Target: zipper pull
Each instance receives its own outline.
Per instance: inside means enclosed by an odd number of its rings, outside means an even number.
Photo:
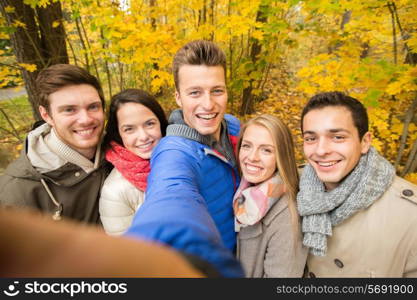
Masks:
[[[53,220],[55,221],[59,221],[63,218],[61,216],[63,209],[63,205],[61,204],[60,203],[57,209],[54,213],[52,217]]]

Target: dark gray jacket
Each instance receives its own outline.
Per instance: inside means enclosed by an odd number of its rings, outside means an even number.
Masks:
[[[9,206],[32,207],[50,214],[55,219],[60,219],[60,216],[71,218],[80,221],[88,223],[100,223],[98,208],[100,190],[103,183],[108,172],[106,168],[104,159],[101,160],[99,167],[90,173],[86,173],[83,169],[76,165],[69,162],[54,170],[41,174],[33,167],[27,155],[27,149],[28,143],[26,139],[25,145],[19,158],[11,163],[7,168],[4,175],[0,176],[0,205],[5,206]]]

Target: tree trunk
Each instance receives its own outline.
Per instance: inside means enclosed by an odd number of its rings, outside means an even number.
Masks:
[[[46,61],[46,65],[50,65],[62,63],[67,64],[69,63],[68,55],[65,40],[65,30],[62,23],[62,12],[60,2],[55,2],[44,8],[42,7],[37,7],[36,10],[38,16],[37,21],[38,19],[41,41],[41,48],[42,54]],[[59,22],[59,25],[54,27],[53,22]]]
[[[240,111],[240,115],[242,116],[246,114],[250,114],[253,113],[254,107],[254,96],[252,93],[255,82],[255,79],[250,79],[248,88],[247,86],[243,91],[242,100]],[[262,45],[260,43],[258,39],[254,39],[251,47],[250,54],[250,58],[255,69],[256,69],[258,59],[262,49]],[[267,21],[267,16],[262,12],[266,11],[266,7],[264,5],[260,5],[257,13],[256,20],[257,22],[266,23]]]
[[[18,26],[14,32],[10,35],[10,39],[17,62],[36,65],[36,71],[30,72],[23,68],[21,70],[25,85],[26,90],[28,94],[28,99],[32,107],[34,119],[39,121],[41,118],[38,109],[38,98],[36,90],[35,81],[38,74],[42,69],[52,64],[61,63],[68,63],[68,57],[65,45],[65,33],[62,24],[53,28],[52,23],[55,21],[61,21],[62,17],[61,7],[59,2],[54,3],[43,8],[37,8],[36,11],[22,0],[1,0],[0,5],[1,11],[6,20],[8,26],[14,27],[15,22],[18,21],[24,24],[24,26]],[[11,7],[15,10],[11,12],[6,12],[6,7]]]

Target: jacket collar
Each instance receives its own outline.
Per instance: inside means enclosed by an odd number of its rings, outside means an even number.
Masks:
[[[250,226],[244,227],[240,229],[239,235],[239,239],[248,239],[253,238],[260,235],[264,232],[264,226],[268,227],[275,218],[288,207],[288,199],[285,194],[268,212],[262,220],[262,221]]]
[[[201,135],[198,131],[190,127],[184,122],[182,110],[178,109],[172,112],[169,118],[169,122],[170,124],[167,128],[166,136],[178,136],[186,138],[192,140],[196,141],[209,147],[220,153],[233,167],[236,166],[236,161],[233,146],[229,138],[229,135],[227,123],[223,118],[221,125],[220,140],[219,142],[210,135]]]
[[[26,141],[26,149],[27,156],[32,166],[41,173],[46,173],[58,169],[63,166],[68,162],[78,166],[84,170],[84,172],[89,173],[98,167],[100,160],[100,146],[97,146],[94,163],[70,147],[61,140],[51,126],[46,123],[29,132]]]

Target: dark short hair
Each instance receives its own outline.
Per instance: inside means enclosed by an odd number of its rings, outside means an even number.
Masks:
[[[174,57],[173,62],[173,71],[175,86],[178,91],[179,89],[179,79],[178,75],[180,67],[184,65],[195,65],[218,66],[223,66],[225,77],[226,75],[226,56],[224,52],[214,43],[210,41],[202,40],[196,40],[188,43],[178,50]]]
[[[104,111],[105,108],[105,100],[102,88],[97,78],[81,67],[69,64],[55,64],[45,69],[41,70],[36,79],[36,86],[39,99],[39,105],[43,106],[48,112],[50,106],[49,99],[49,95],[65,87],[75,85],[87,84],[93,86],[97,91]]]
[[[363,104],[356,99],[346,95],[345,93],[334,91],[336,92],[326,92],[317,94],[310,99],[303,109],[301,117],[301,130],[303,133],[303,121],[304,117],[309,111],[317,109],[321,109],[330,106],[335,106],[344,107],[350,111],[353,120],[354,126],[358,129],[359,138],[361,139],[369,129],[368,120],[368,116],[367,111]]]
[[[111,140],[123,145],[123,142],[118,129],[118,125],[117,112],[123,104],[128,103],[135,103],[140,104],[148,108],[155,114],[158,119],[160,123],[161,132],[162,136],[165,136],[168,123],[164,112],[162,108],[155,98],[148,93],[142,90],[138,89],[126,89],[117,94],[112,97],[109,109],[108,116],[108,121],[106,127],[106,133],[103,139],[103,145],[104,149],[109,149]]]

